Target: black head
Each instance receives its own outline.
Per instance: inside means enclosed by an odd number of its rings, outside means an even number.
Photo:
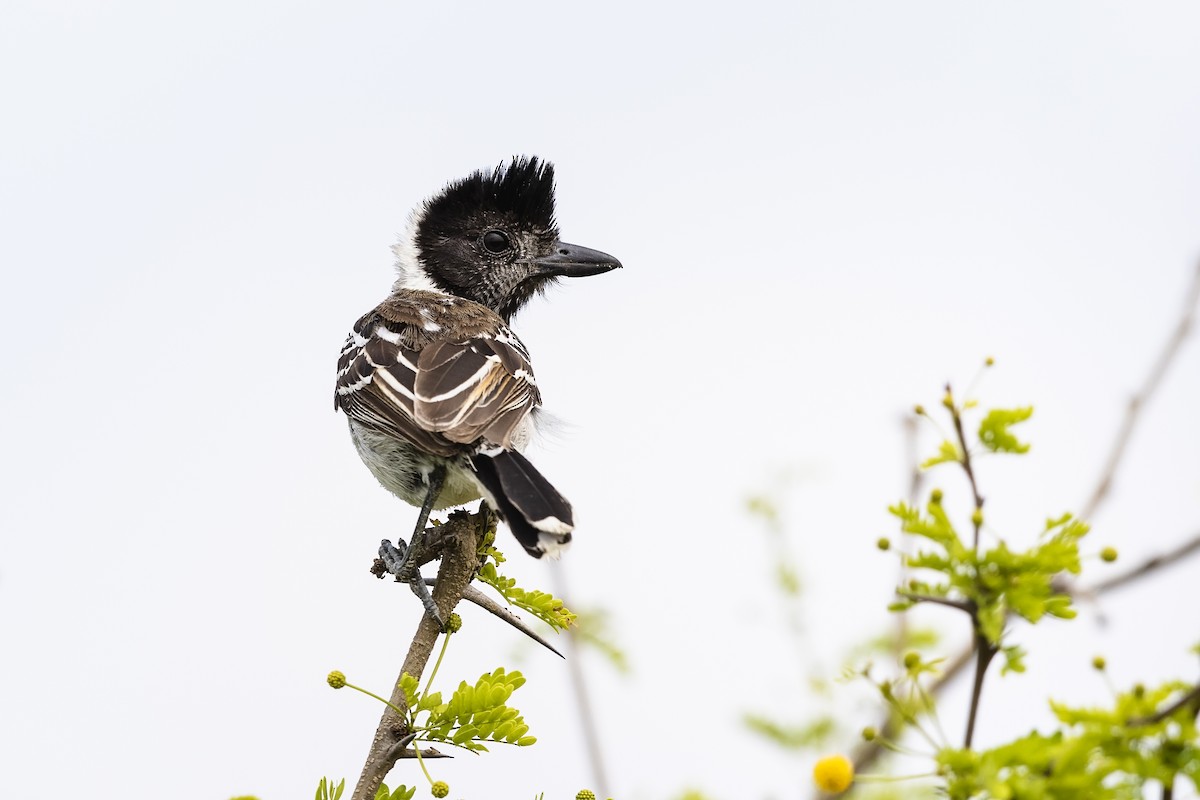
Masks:
[[[449,185],[425,203],[418,213],[412,242],[423,273],[440,290],[484,304],[507,320],[533,295],[559,276],[581,276],[597,274],[619,267],[621,263],[606,254],[561,242],[554,216],[554,166],[535,157],[517,157],[489,172],[479,171]]]

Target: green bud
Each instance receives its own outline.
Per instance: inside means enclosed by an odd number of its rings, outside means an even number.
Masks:
[[[994,358],[989,356],[985,360],[985,366],[992,367],[995,363]]]
[[[930,497],[930,502],[934,504],[940,504],[943,498],[943,493],[940,488],[936,488],[932,490]]]
[[[869,742],[874,741],[877,737],[877,730],[873,727],[870,726],[863,729],[861,733],[863,740]]]
[[[918,404],[914,406],[914,412],[916,415],[923,416],[927,413],[923,405]]]
[[[1116,561],[1118,557],[1118,551],[1112,547],[1106,547],[1099,553],[1102,560],[1107,563],[1111,563]]]
[[[343,673],[335,670],[330,672],[327,677],[327,682],[332,688],[337,689],[343,688],[346,684],[346,679]]]
[[[583,789],[578,791],[575,797],[575,800],[596,800],[596,797],[593,791],[587,789]]]
[[[972,523],[977,527],[982,527],[984,519],[982,509],[977,507],[973,512],[971,518]]]
[[[890,549],[891,545],[890,540],[886,537],[882,537],[877,540],[876,545],[878,549],[882,551],[886,551]]]
[[[920,657],[918,653],[914,652],[907,652],[903,659],[903,664],[906,669],[911,670],[920,664]]]
[[[436,798],[444,798],[448,796],[449,792],[449,787],[447,783],[443,781],[437,781],[432,784],[431,789],[432,795]]]
[[[1092,660],[1092,665],[1095,670],[1100,671],[1105,670],[1106,666],[1106,660],[1101,656],[1095,656]]]
[[[446,632],[450,634],[456,633],[462,628],[462,618],[456,613],[452,613],[447,623]]]

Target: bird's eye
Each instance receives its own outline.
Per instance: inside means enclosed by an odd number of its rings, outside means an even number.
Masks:
[[[489,252],[495,254],[500,254],[510,249],[510,241],[508,236],[503,232],[496,230],[492,230],[485,233],[482,237],[482,243],[484,248]]]

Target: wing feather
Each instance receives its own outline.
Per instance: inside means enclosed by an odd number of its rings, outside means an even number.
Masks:
[[[530,411],[541,403],[527,351],[517,337],[493,314],[495,324],[472,330],[469,336],[455,336],[453,326],[438,326],[444,338],[430,341],[430,333],[398,318],[394,297],[386,318],[375,311],[359,320],[339,356],[335,405],[363,426],[409,442],[431,454],[449,456],[479,448],[484,442],[512,449],[517,431]]]

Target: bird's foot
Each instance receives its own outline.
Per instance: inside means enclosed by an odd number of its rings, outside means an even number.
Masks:
[[[445,629],[445,624],[415,561],[411,556],[415,548],[397,539],[397,545],[393,545],[389,540],[382,540],[378,553],[386,571],[395,576],[397,581],[406,582],[416,596],[420,599],[425,611],[438,625],[440,629]]]

